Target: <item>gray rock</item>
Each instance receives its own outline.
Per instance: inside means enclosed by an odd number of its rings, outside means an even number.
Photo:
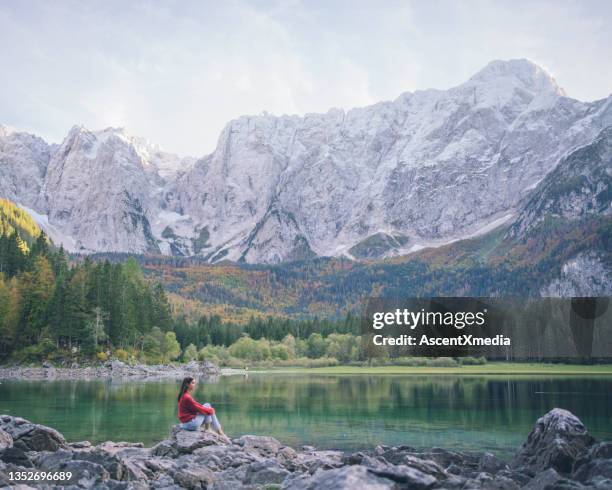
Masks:
[[[168,458],[154,457],[149,457],[145,462],[146,467],[151,471],[155,473],[167,473],[169,474],[174,472],[176,468],[176,464],[173,460]]]
[[[77,441],[79,442],[75,442],[69,443],[69,447],[75,449],[83,449],[92,447],[92,446],[91,442],[87,441]]]
[[[402,464],[407,456],[415,457],[422,460],[433,461],[443,468],[447,468],[454,465],[462,470],[459,472],[474,471],[478,471],[479,464],[481,456],[476,454],[465,453],[439,448],[433,448],[428,451],[417,452],[415,449],[407,446],[399,446],[401,447],[386,448],[381,455],[389,462],[393,464]]]
[[[106,441],[96,446],[99,450],[106,452],[110,454],[115,454],[126,449],[139,449],[144,448],[143,443],[121,442]]]
[[[519,490],[521,487],[517,482],[510,478],[503,476],[497,475],[493,481],[489,483],[491,490]]]
[[[103,481],[108,480],[110,476],[107,470],[101,465],[93,462],[79,460],[77,461],[69,461],[64,465],[63,470],[72,472],[73,474],[70,482],[78,482],[78,484],[86,488],[91,488]]]
[[[605,479],[595,478],[594,480],[590,482],[590,485],[593,489],[598,490],[608,490],[612,488],[612,479]]]
[[[282,486],[283,489],[299,490],[318,490],[322,489],[345,490],[390,490],[395,488],[395,483],[387,478],[381,477],[373,473],[368,469],[362,466],[353,465],[335,469],[327,470],[319,470],[312,476],[308,478],[289,479]]]
[[[550,468],[546,470],[539,473],[528,482],[523,488],[525,490],[543,490],[550,486],[551,486],[564,479],[554,468]]]
[[[275,456],[283,446],[277,439],[267,436],[245,435],[233,441],[237,444],[242,447],[245,451],[259,454],[263,456]]]
[[[213,483],[215,479],[214,474],[209,469],[202,466],[197,467],[182,468],[174,474],[174,481],[183,488],[192,489],[209,488]]]
[[[337,468],[343,466],[343,453],[339,451],[312,451],[307,453],[300,453],[297,455],[296,462],[298,464],[311,474],[313,474],[318,470],[325,470]]]
[[[46,451],[38,454],[34,460],[35,466],[41,470],[46,471],[58,471],[69,461],[73,459],[73,454],[70,450],[60,449],[56,451]]]
[[[7,432],[0,428],[0,450],[2,450],[13,446],[13,439],[11,435]]]
[[[150,482],[150,487],[154,489],[173,490],[180,490],[183,488],[176,484],[173,478],[169,475],[165,474],[161,474],[154,480]]]
[[[222,471],[234,467],[246,466],[254,462],[262,460],[261,456],[244,451],[239,447],[234,445],[232,446],[207,446],[198,449],[193,452],[194,460],[198,463],[204,464],[214,471]]]
[[[212,488],[215,490],[222,490],[247,489],[252,489],[253,485],[246,483],[244,483],[246,479],[246,466],[243,465],[216,473],[216,478]]]
[[[587,462],[581,465],[572,475],[573,479],[577,480],[583,483],[589,482],[597,477],[601,479],[612,479],[612,459],[599,458]]]
[[[156,456],[174,458],[178,456],[178,451],[171,440],[164,440],[159,443],[151,448],[151,453]]]
[[[173,428],[171,444],[180,454],[191,453],[199,448],[212,445],[225,445],[226,443],[215,433],[208,431],[199,430],[193,431],[183,430],[177,427]]]
[[[588,454],[588,457],[594,459],[601,458],[608,459],[612,459],[612,442],[601,442],[592,446]]]
[[[263,461],[255,462],[248,466],[245,477],[245,483],[262,485],[275,484],[281,484],[290,473],[285,469],[274,459],[268,459]]]
[[[486,451],[479,460],[478,465],[478,470],[493,474],[495,474],[501,470],[508,469],[508,465],[503,461],[498,458],[493,454]]]
[[[405,455],[403,459],[402,464],[409,467],[417,470],[421,472],[432,476],[438,479],[444,479],[448,476],[446,472],[437,462],[420,458],[410,455]]]
[[[97,464],[103,467],[109,474],[111,479],[120,480],[127,479],[128,471],[125,465],[118,456],[114,455],[97,447],[89,451],[82,451],[75,453],[74,458],[76,460],[89,462]]]
[[[28,485],[23,484],[19,484],[15,485],[9,480],[7,475],[0,475],[0,482],[2,482],[5,478],[7,482],[8,482],[6,487],[0,487],[1,490],[9,489],[12,490],[35,490],[35,488]]]
[[[528,475],[523,472],[513,469],[508,469],[506,470],[502,470],[498,473],[497,477],[504,477],[512,480],[517,483],[518,486],[521,487],[527,484],[531,480],[532,476]]]
[[[365,452],[356,452],[358,453],[347,454],[343,455],[342,460],[342,465],[363,465],[369,467],[375,467],[381,463],[381,459],[384,463],[384,458],[369,455]]]
[[[583,465],[590,463],[594,460],[599,459],[612,459],[612,442],[602,442],[595,444],[590,448],[588,452],[575,462],[573,467],[572,474],[576,474]]]
[[[12,437],[14,446],[26,451],[54,451],[60,448],[67,448],[68,446],[62,434],[54,429],[41,425],[32,423],[24,419],[3,414],[0,418],[0,427]]]
[[[296,467],[297,452],[290,447],[282,447],[276,455],[277,460],[284,466],[293,471]]]
[[[425,490],[433,487],[439,481],[436,477],[412,466],[402,465],[381,464],[374,468],[369,468],[372,473],[376,475],[393,481],[402,486],[415,490]]]
[[[520,449],[511,465],[516,468],[524,467],[533,471],[537,472],[552,468],[561,473],[569,474],[575,462],[593,445],[594,441],[580,420],[570,412],[562,409],[555,408],[539,419],[529,435],[527,440]]]
[[[11,464],[19,466],[26,468],[34,467],[30,459],[27,455],[21,448],[17,447],[11,447],[7,448],[0,452],[0,460],[7,464]]]
[[[460,475],[462,471],[460,467],[457,465],[453,463],[446,468],[447,473],[455,475]]]
[[[123,479],[129,481],[142,481],[147,480],[154,476],[155,470],[152,471],[150,465],[149,467],[150,459],[132,458],[126,457],[121,459],[121,461],[124,467],[124,474]]]

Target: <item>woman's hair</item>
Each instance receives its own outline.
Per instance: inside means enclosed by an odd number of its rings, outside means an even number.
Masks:
[[[185,377],[182,382],[180,390],[178,397],[178,401],[180,401],[183,394],[188,391],[187,390],[194,378],[192,377]]]

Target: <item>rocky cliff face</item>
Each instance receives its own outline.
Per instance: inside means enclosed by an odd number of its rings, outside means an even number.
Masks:
[[[590,143],[570,153],[537,187],[510,230],[511,236],[523,235],[546,219],[562,219],[575,221],[592,215],[605,216],[612,216],[612,126],[605,129]]]
[[[17,201],[26,206],[33,207],[39,195],[51,154],[55,149],[54,145],[49,145],[42,139],[26,133],[15,132],[6,127],[0,125],[0,197],[8,198],[13,201]]]
[[[508,231],[508,237],[524,241],[530,238],[532,231],[543,228],[552,229],[562,223],[571,223],[577,227],[589,220],[593,223],[593,218],[600,218],[601,226],[609,226],[612,209],[612,127],[607,127],[592,142],[575,150],[561,160],[559,164],[536,188]],[[560,275],[541,289],[540,293],[544,296],[608,296],[612,290],[612,275],[609,247],[592,246],[590,250],[580,252],[562,265]]]
[[[612,125],[612,98],[589,103],[569,99],[549,74],[527,60],[494,61],[465,83],[448,91],[429,90],[403,94],[395,100],[347,111],[333,109],[326,113],[276,117],[269,115],[241,117],[225,126],[214,153],[197,160],[180,158],[160,151],[120,130],[89,131],[75,127],[59,147],[41,146],[30,158],[25,149],[3,151],[16,137],[0,133],[0,172],[3,176],[0,193],[49,217],[48,222],[76,241],[75,248],[87,251],[159,252],[177,255],[202,255],[213,263],[225,258],[253,263],[272,263],[318,255],[380,258],[473,235],[512,218],[542,180],[568,152],[592,141],[603,128]],[[17,134],[23,141],[40,141],[29,135]],[[26,178],[28,186],[16,184]]]

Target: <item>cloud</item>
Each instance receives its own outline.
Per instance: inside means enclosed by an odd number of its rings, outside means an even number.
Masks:
[[[201,155],[213,150],[222,127],[234,117],[266,111],[275,114],[323,112],[332,107],[349,108],[395,98],[404,91],[434,87],[444,89],[462,82],[493,58],[527,57],[547,67],[571,95],[584,100],[607,96],[612,86],[609,22],[611,10],[607,2],[530,2],[518,7],[516,2],[397,2],[254,2],[207,2],[185,1],[163,2],[29,2],[0,3],[0,43],[9,49],[0,50],[0,62],[3,69],[3,89],[0,93],[0,121],[35,132],[58,142],[73,124],[83,124],[94,129],[110,126],[124,126],[133,134],[144,136],[172,152]]]

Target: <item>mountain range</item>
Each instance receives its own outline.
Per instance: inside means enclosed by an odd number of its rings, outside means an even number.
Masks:
[[[230,122],[220,134],[215,152],[199,158],[177,156],[115,127],[93,132],[79,125],[72,128],[61,144],[49,144],[39,137],[0,126],[0,195],[27,209],[55,242],[78,253],[112,252],[196,256],[211,264],[226,260],[258,264],[274,264],[323,256],[363,260],[386,259],[485,235],[502,226],[507,239],[520,240],[552,216],[567,221],[610,216],[612,97],[588,103],[570,98],[546,71],[528,60],[492,61],[466,82],[450,89],[406,92],[394,100],[360,108],[299,116],[244,116]],[[596,260],[584,253],[580,261]]]

